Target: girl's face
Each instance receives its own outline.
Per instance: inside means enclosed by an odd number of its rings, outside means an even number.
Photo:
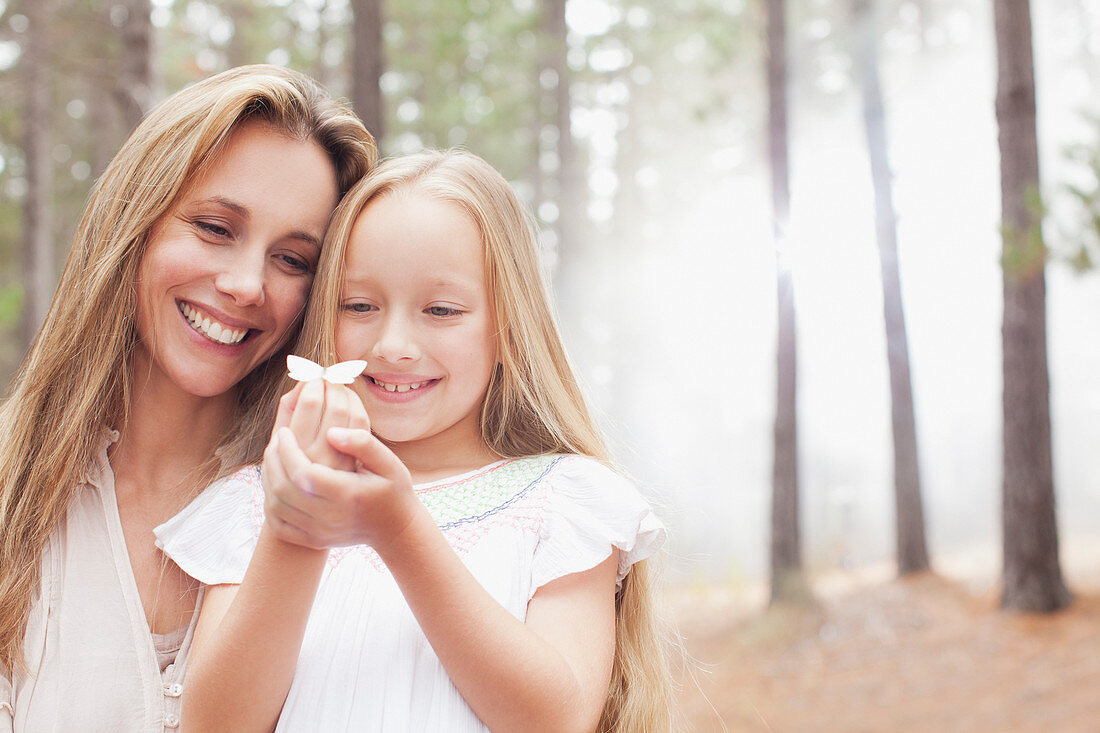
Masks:
[[[236,129],[220,155],[196,179],[151,230],[137,285],[138,375],[163,378],[182,392],[205,398],[225,393],[280,348],[302,311],[311,283],[325,229],[339,196],[334,167],[323,150],[313,142],[292,139],[262,123],[253,122]]]
[[[430,448],[439,460],[486,452],[479,428],[479,413],[496,360],[495,331],[486,279],[482,240],[478,227],[458,204],[406,189],[382,196],[368,204],[352,227],[346,258],[346,273],[336,333],[336,347],[340,360],[365,359],[369,366],[353,386],[366,406],[374,432],[401,455],[403,447]]]

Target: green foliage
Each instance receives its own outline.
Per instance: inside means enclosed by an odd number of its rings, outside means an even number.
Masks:
[[[23,290],[19,282],[6,285],[0,285],[0,329],[11,329],[18,320],[24,296]]]
[[[1061,258],[1079,273],[1093,270],[1100,251],[1100,118],[1092,115],[1089,119],[1098,134],[1091,144],[1080,144],[1073,146],[1066,151],[1066,156],[1074,163],[1081,175],[1082,184],[1065,184],[1063,188],[1071,203],[1073,218],[1069,234],[1063,235],[1066,244]]]
[[[1001,260],[1001,266],[1006,275],[1020,279],[1025,279],[1044,269],[1050,253],[1044,239],[1042,229],[1042,221],[1047,212],[1037,188],[1029,187],[1025,194],[1025,206],[1030,224],[1024,230],[1010,223],[1003,223],[1001,229],[1003,245]]]
[[[388,112],[385,153],[409,152],[423,146],[444,148],[459,145],[472,149],[502,170],[508,179],[529,178],[538,133],[540,108],[537,4],[472,2],[449,0],[425,0],[417,4],[390,3],[385,6],[386,71],[383,86]]]

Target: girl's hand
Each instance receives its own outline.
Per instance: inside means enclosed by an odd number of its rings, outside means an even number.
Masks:
[[[290,428],[279,428],[265,458],[265,466],[272,489],[267,503],[268,519],[279,536],[289,542],[319,549],[328,547],[364,544],[380,549],[392,542],[424,509],[412,490],[411,478],[407,469],[393,453],[365,428],[332,428],[327,435],[332,447],[359,464],[355,471],[343,471],[310,461]],[[270,500],[273,493],[277,501]]]
[[[354,459],[333,449],[326,436],[329,427],[369,429],[369,419],[358,396],[345,386],[331,384],[320,379],[300,383],[280,400],[273,435],[282,427],[290,427],[299,445],[312,462],[318,462],[342,470],[355,470]]]
[[[306,465],[316,462],[339,470],[355,470],[355,459],[334,449],[326,438],[326,432],[331,427],[369,430],[369,420],[359,398],[344,386],[328,384],[321,379],[300,384],[281,398],[271,441],[265,450],[261,473],[265,494],[265,511],[270,525],[280,539],[295,544],[316,545],[303,541],[302,534],[292,531],[294,524],[285,521],[295,513],[289,509],[299,492],[311,490],[307,480],[277,465],[276,438],[280,431],[285,431],[304,458]]]

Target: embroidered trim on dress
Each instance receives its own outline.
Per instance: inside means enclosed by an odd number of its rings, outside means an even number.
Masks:
[[[492,529],[506,525],[537,533],[542,523],[542,511],[548,491],[544,480],[563,457],[554,455],[511,459],[459,479],[439,484],[430,484],[415,492],[457,553],[466,554]],[[332,569],[350,554],[362,556],[377,571],[386,567],[372,547],[366,545],[331,548],[327,564]],[[258,538],[264,519],[264,496],[259,467],[245,476],[245,480],[253,486],[252,516],[254,534]]]

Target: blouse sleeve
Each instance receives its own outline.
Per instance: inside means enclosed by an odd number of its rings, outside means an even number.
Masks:
[[[0,733],[7,733],[14,730],[14,708],[13,689],[10,680],[2,673],[0,673]]]
[[[531,598],[542,585],[558,578],[593,568],[609,556],[615,547],[619,550],[616,586],[620,585],[632,565],[655,554],[666,539],[666,529],[631,482],[596,460],[583,457],[566,457],[549,479],[551,483],[532,566]]]
[[[263,491],[258,467],[250,466],[215,482],[180,513],[154,529],[156,545],[186,573],[207,585],[224,584],[240,584],[253,553],[263,520]]]

